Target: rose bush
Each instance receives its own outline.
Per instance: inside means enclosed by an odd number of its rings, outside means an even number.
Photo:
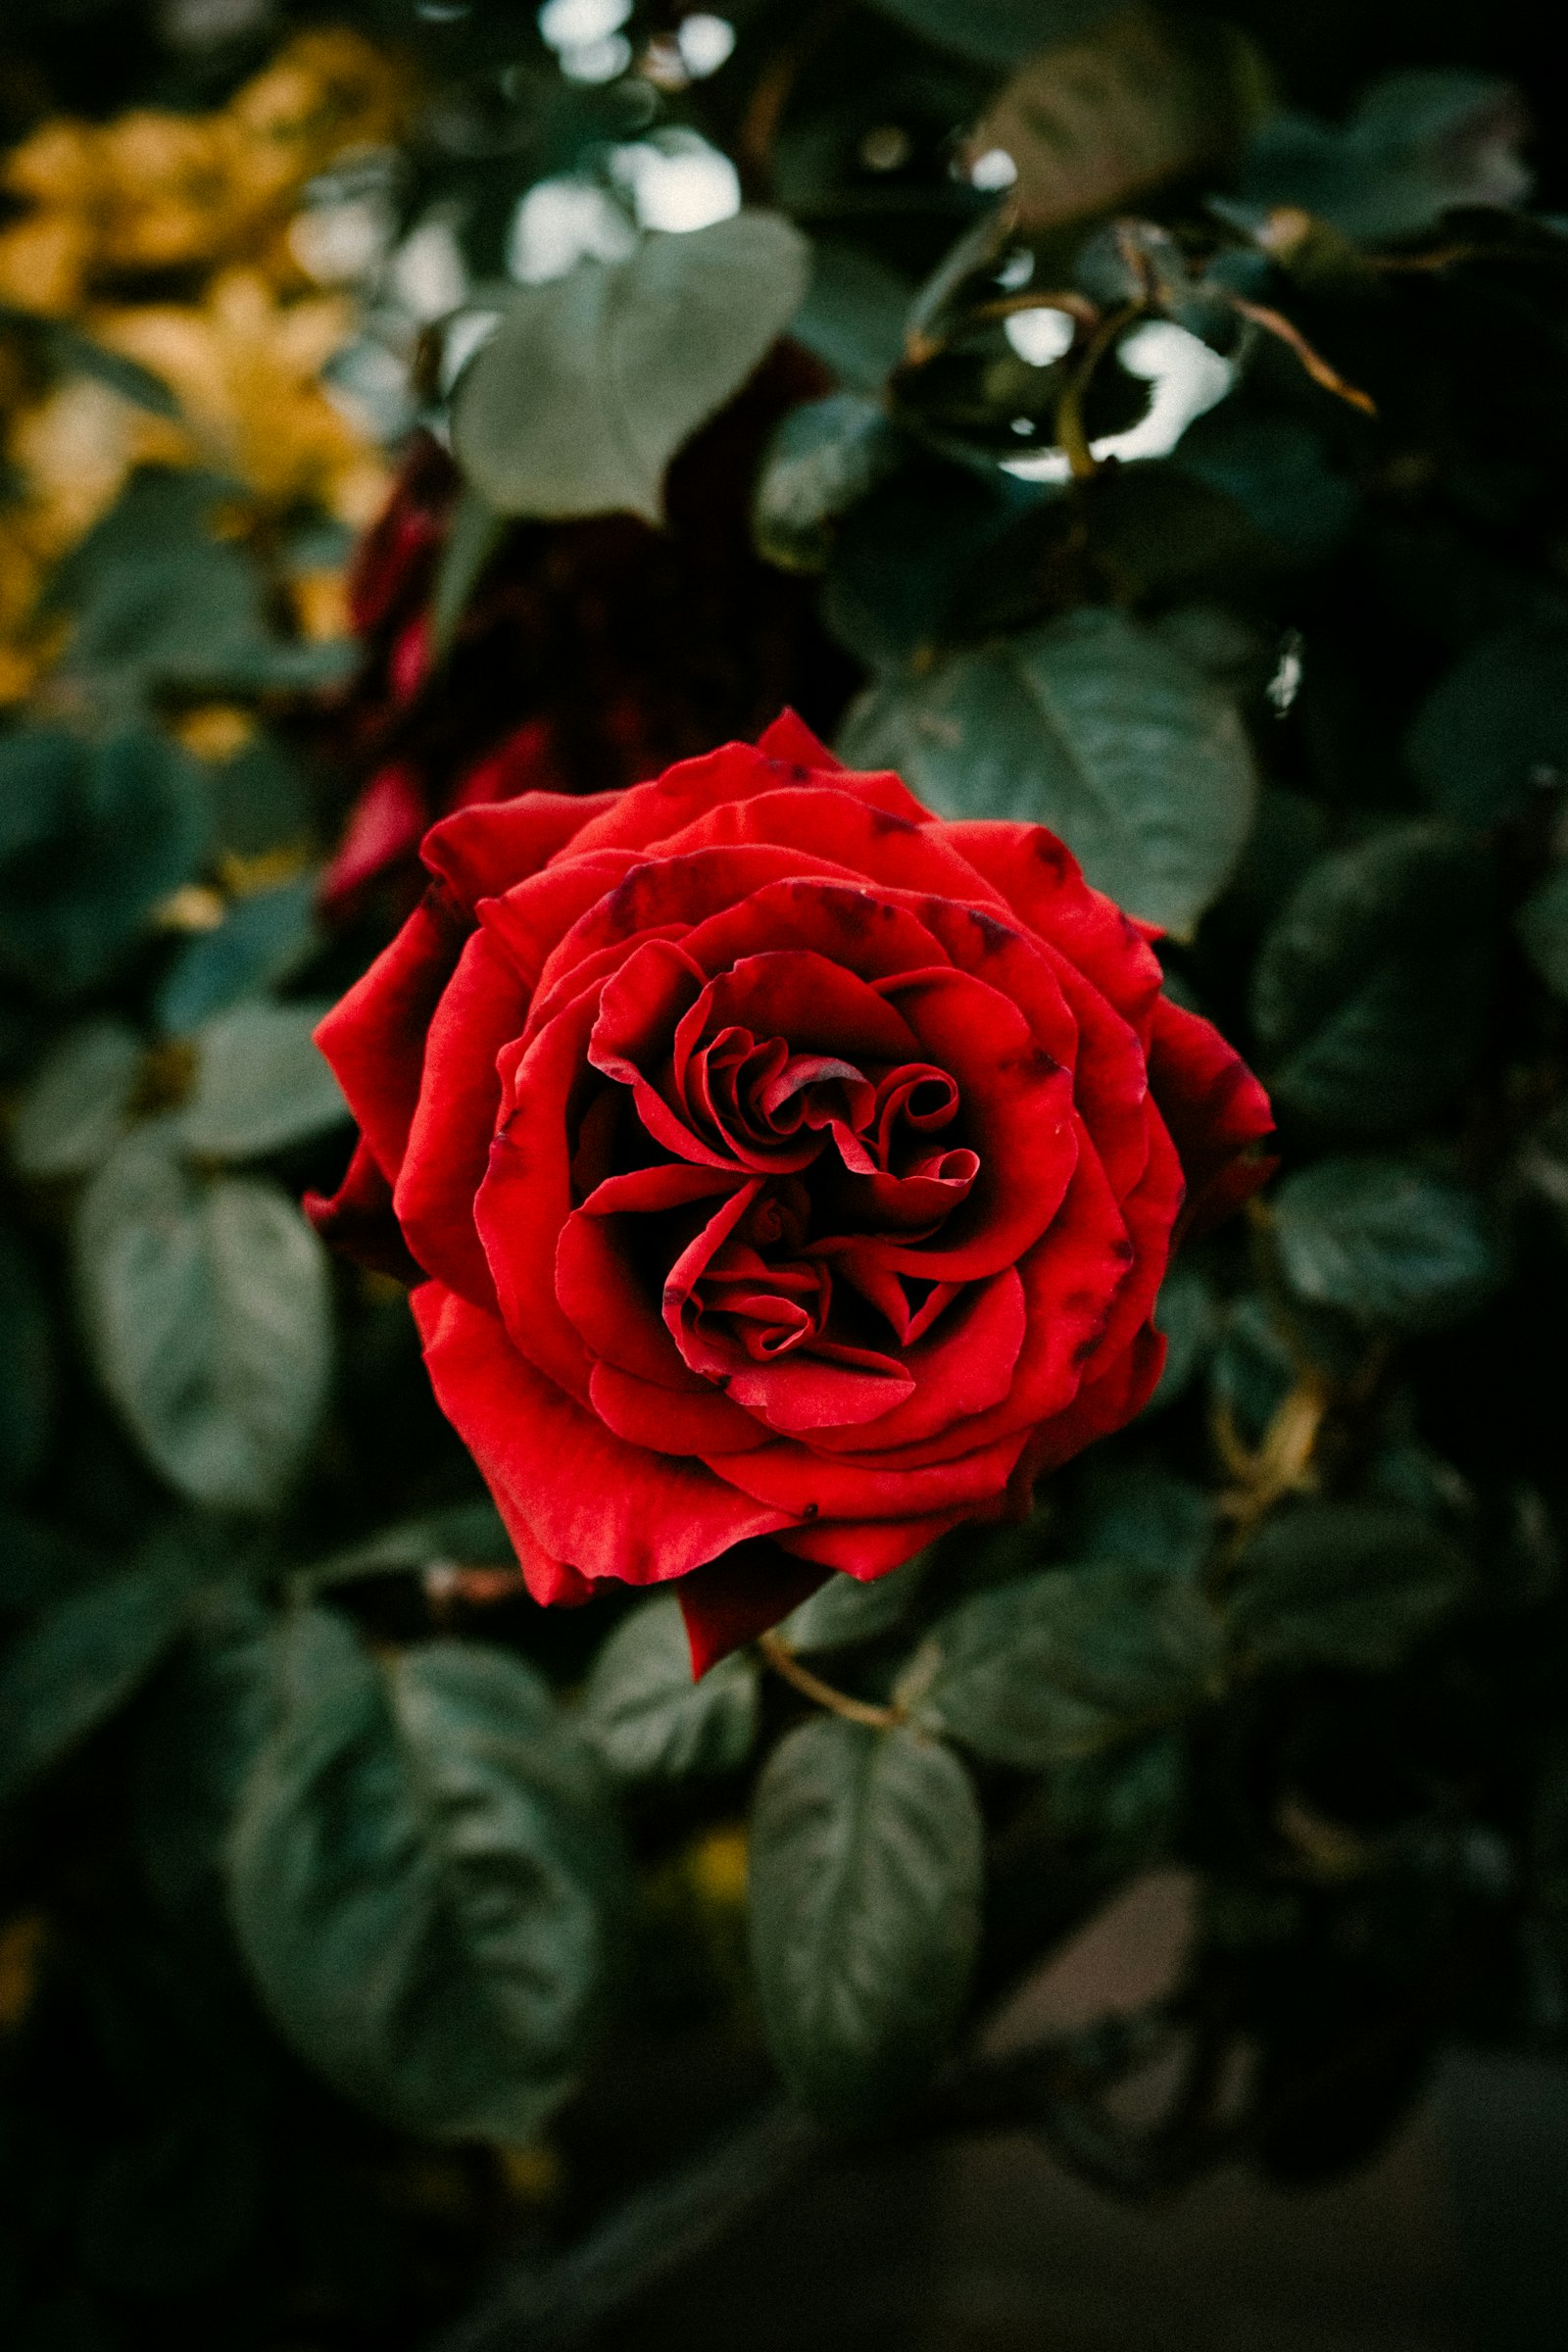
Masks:
[[[424,843],[430,887],[398,937],[318,1031],[363,1131],[341,1191],[309,1203],[319,1231],[370,1263],[408,1275],[435,1393],[486,1475],[537,1598],[576,1602],[606,1578],[637,1585],[677,1578],[698,1668],[775,1622],[834,1569],[874,1579],[960,1521],[1025,1503],[1035,1476],[1137,1414],[1158,1377],[1164,1347],[1151,1317],[1174,1234],[1242,1199],[1261,1172],[1249,1151],[1271,1126],[1263,1091],[1210,1025],[1168,1001],[1148,934],[1088,886],[1060,841],[1039,825],[935,820],[893,774],[851,774],[788,714],[752,747],[734,743],[628,792],[576,798],[538,792],[454,813]]]

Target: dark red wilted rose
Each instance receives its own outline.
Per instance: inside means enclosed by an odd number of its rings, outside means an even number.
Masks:
[[[362,543],[350,586],[351,615],[367,649],[361,675],[335,719],[338,756],[363,782],[322,887],[328,909],[349,911],[369,886],[388,879],[419,888],[418,844],[432,820],[455,808],[531,789],[572,793],[639,782],[729,734],[751,735],[787,701],[831,726],[856,681],[853,665],[825,637],[815,616],[815,585],[761,562],[751,541],[752,485],[770,432],[789,410],[828,389],[830,378],[806,352],[781,343],[742,390],[676,457],[667,475],[663,530],[626,514],[514,525],[486,569],[446,661],[430,662],[428,604],[462,482],[451,459],[429,435],[415,438],[386,513]]]
[[[424,841],[430,888],[399,935],[318,1032],[363,1129],[337,1198],[308,1204],[319,1230],[367,1262],[409,1275],[434,1391],[488,1480],[538,1598],[578,1601],[601,1580],[680,1584],[698,1668],[775,1622],[834,1569],[880,1577],[956,1522],[1023,1506],[1034,1477],[1136,1414],[1157,1378],[1165,1347],[1150,1316],[1180,1225],[1234,1206],[1263,1172],[1246,1153],[1272,1124],[1263,1091],[1209,1024],[1168,1002],[1147,935],[1086,884],[1064,845],[1038,825],[937,820],[890,774],[852,774],[788,714],[752,747],[734,743],[626,793],[571,798],[538,793],[455,813]]]

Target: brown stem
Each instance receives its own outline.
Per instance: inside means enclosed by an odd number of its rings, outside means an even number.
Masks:
[[[1083,405],[1096,369],[1120,333],[1140,314],[1142,305],[1129,303],[1101,320],[1057,406],[1054,422],[1057,443],[1066,454],[1074,479],[1089,479],[1097,470],[1097,463],[1090,448],[1083,418]]]
[[[1238,314],[1288,347],[1314,383],[1369,416],[1377,414],[1376,405],[1370,395],[1345,380],[1282,313],[1231,293],[1225,298]]]
[[[904,1719],[900,1708],[860,1700],[841,1691],[805,1667],[775,1631],[762,1634],[758,1645],[764,1659],[787,1683],[815,1703],[847,1720],[879,1730],[893,1729]]]

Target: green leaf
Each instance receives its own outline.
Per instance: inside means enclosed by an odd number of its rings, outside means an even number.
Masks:
[[[1307,872],[1263,940],[1252,980],[1251,1010],[1259,1042],[1259,1069],[1278,1104],[1324,1126],[1371,1136],[1396,1131],[1440,1110],[1465,1082],[1484,1038],[1490,984],[1491,875],[1484,853],[1443,825],[1417,822],[1387,827],[1356,847],[1320,858]]]
[[[307,875],[273,889],[258,892],[230,904],[220,926],[189,941],[172,963],[155,1000],[155,1017],[165,1034],[185,1035],[243,998],[280,983],[308,958],[318,943],[314,920],[316,876]]]
[[[926,1576],[927,1562],[923,1554],[889,1574],[864,1583],[844,1573],[835,1575],[782,1623],[778,1631],[790,1649],[804,1652],[835,1649],[879,1638],[901,1622],[918,1596]]]
[[[0,1491],[23,1485],[37,1471],[48,1446],[56,1398],[56,1361],[49,1301],[30,1252],[6,1224],[0,1224]]]
[[[922,1719],[952,1734],[991,1760],[1038,1768],[1082,1755],[1185,1713],[1212,1693],[1223,1651],[1219,1624],[1188,1572],[1129,1561],[1102,1561],[1053,1570],[979,1593],[939,1622],[931,1637],[937,1663],[919,1702]]]
[[[1365,91],[1345,127],[1332,127],[1296,112],[1275,114],[1254,136],[1242,182],[1244,196],[1263,206],[1298,206],[1352,239],[1370,243],[1413,237],[1433,228],[1454,207],[1513,205],[1528,192],[1531,176],[1516,152],[1529,121],[1518,93],[1506,82],[1463,72],[1418,70],[1386,76]]]
[[[757,1730],[759,1674],[755,1659],[743,1651],[724,1658],[695,1681],[680,1603],[674,1594],[662,1594],[638,1606],[620,1623],[600,1650],[587,1683],[578,1723],[583,1736],[617,1779],[676,1779],[699,1773],[721,1773],[737,1769],[749,1752]]]
[[[1047,1802],[1053,1827],[1063,1837],[1094,1839],[1101,1848],[1109,1848],[1120,1864],[1168,1849],[1186,1798],[1187,1747],[1179,1734],[1167,1732],[1052,1767],[1047,1780]]]
[[[906,318],[915,288],[882,262],[855,245],[826,237],[814,245],[809,287],[790,327],[791,335],[823,362],[847,389],[874,394],[903,358]]]
[[[178,1115],[177,1130],[182,1148],[203,1158],[242,1159],[280,1150],[343,1121],[350,1115],[334,1074],[313,1040],[313,1030],[327,1007],[318,1003],[278,1004],[257,1001],[242,1003],[209,1020],[196,1034],[197,1063],[193,1096]]]
[[[1304,1504],[1274,1515],[1247,1546],[1238,1561],[1228,1611],[1232,1633],[1265,1664],[1290,1668],[1323,1665],[1377,1671],[1396,1666],[1411,1646],[1462,1599],[1474,1581],[1464,1553],[1442,1531],[1406,1511],[1354,1501]]]
[[[172,1918],[194,1921],[222,1919],[222,1865],[229,1827],[250,1768],[273,1716],[270,1613],[251,1586],[235,1577],[200,1592],[187,1616],[186,1638],[166,1673],[158,1703],[142,1727],[134,1778],[134,1821],[138,1857],[152,1891]]]
[[[1435,807],[1460,821],[1482,828],[1521,813],[1540,787],[1568,779],[1568,629],[1539,624],[1500,629],[1471,647],[1426,698],[1410,730],[1406,748],[1410,764]]]
[[[963,1766],[946,1748],[906,1728],[881,1733],[825,1715],[797,1727],[774,1749],[759,1783],[752,1820],[749,1874],[751,1942],[764,2024],[778,2067],[800,2098],[828,2121],[855,2123],[875,2118],[916,2091],[942,2055],[962,2012],[979,1936],[984,1832],[975,1793]]]
[[[456,1505],[388,1527],[364,1542],[345,1548],[308,1566],[301,1573],[307,1584],[314,1588],[412,1571],[420,1573],[443,1564],[501,1565],[514,1560],[513,1546],[495,1505],[487,1499]]]
[[[407,2131],[433,2138],[527,2142],[566,2091],[582,2063],[607,1969],[617,1854],[597,1770],[586,1748],[566,1731],[542,1682],[519,1661],[493,1647],[439,1642],[374,1661],[340,1618],[311,1610],[293,1622],[282,1644],[279,1717],[254,1759],[228,1845],[231,1911],[246,1959],[278,2029],[338,2089]]]
[[[195,1575],[190,1553],[172,1541],[160,1540],[134,1564],[87,1587],[34,1620],[7,1651],[0,1670],[0,1794],[10,1798],[27,1782],[48,1770],[127,1699],[175,1639],[188,1604]]]
[[[874,669],[899,671],[912,658],[927,659],[932,647],[955,635],[969,635],[976,576],[983,576],[1022,516],[1040,504],[1040,492],[1002,474],[927,458],[906,463],[896,476],[884,480],[843,515],[836,531],[819,610],[826,627],[857,659]]]
[[[1086,1467],[1089,1492],[1086,1515],[1077,1532],[1077,1547],[1084,1557],[1131,1562],[1162,1572],[1196,1578],[1203,1566],[1215,1536],[1212,1502],[1202,1489],[1152,1462],[1115,1461],[1100,1453]]]
[[[29,1615],[51,1606],[96,1579],[100,1565],[94,1553],[75,1537],[41,1519],[14,1510],[0,1511],[0,1610],[12,1615]]]
[[[1363,1323],[1418,1332],[1438,1329],[1466,1317],[1496,1287],[1501,1273],[1491,1222],[1483,1202],[1471,1189],[1409,1160],[1372,1156],[1329,1159],[1292,1175],[1274,1194],[1274,1233],[1282,1269],[1293,1291],[1309,1304],[1339,1309]]]
[[[458,385],[453,408],[453,448],[478,494],[501,514],[559,517],[625,510],[659,521],[664,469],[677,450],[737,390],[789,321],[807,287],[808,247],[798,231],[776,215],[747,211],[692,233],[649,235],[624,263],[584,262],[563,278],[521,290]]]
[[[1245,841],[1253,807],[1254,779],[1246,734],[1232,703],[1160,640],[1114,612],[1088,608],[1029,633],[949,657],[927,671],[875,685],[851,711],[841,748],[853,765],[896,767],[930,805],[947,815],[1020,818],[1052,826],[1077,855],[1091,882],[1135,915],[1186,936],[1230,874]]]
[[[1210,1372],[1214,1396],[1233,1414],[1242,1438],[1255,1446],[1297,1383],[1300,1367],[1265,1298],[1250,1292],[1234,1300],[1224,1315]]]
[[[1533,967],[1555,996],[1568,1002],[1568,866],[1560,866],[1527,899],[1516,917],[1516,933]]]
[[[1167,1274],[1159,1290],[1153,1316],[1154,1326],[1167,1340],[1166,1360],[1157,1386],[1145,1410],[1149,1415],[1162,1410],[1179,1399],[1208,1359],[1218,1333],[1219,1315],[1213,1294],[1200,1267],[1179,1261]]]
[[[66,997],[100,981],[121,957],[153,906],[196,871],[208,839],[209,817],[193,766],[173,743],[150,729],[129,728],[95,746],[54,728],[26,730],[0,745],[0,801],[16,796],[0,832],[0,958],[41,994]]]
[[[195,1180],[178,1165],[169,1121],[135,1132],[108,1160],[79,1203],[74,1239],[79,1293],[89,1351],[103,1384],[154,1466],[189,1498],[216,1508],[262,1511],[280,1501],[315,1433],[331,1368],[329,1274],[322,1247],[281,1188],[255,1179]]]
[[[142,1040],[125,1023],[103,1017],[74,1027],[51,1052],[20,1102],[12,1131],[12,1158],[20,1174],[28,1179],[58,1179],[88,1174],[105,1158],[121,1137],[143,1053]]]
[[[758,550],[769,561],[791,570],[815,571],[827,564],[836,518],[896,468],[904,454],[904,441],[877,403],[853,393],[839,393],[791,411],[778,426],[766,452],[754,495],[753,527]]]
[[[1005,66],[1053,43],[1074,37],[1123,6],[1125,0],[964,0],[960,8],[949,0],[874,0],[880,12],[924,38],[983,65]]]

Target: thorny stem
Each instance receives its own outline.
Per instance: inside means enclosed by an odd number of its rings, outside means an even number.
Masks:
[[[893,1729],[904,1719],[902,1708],[860,1700],[837,1690],[802,1664],[776,1631],[762,1634],[758,1645],[766,1662],[789,1684],[815,1703],[847,1720],[879,1730]]]

